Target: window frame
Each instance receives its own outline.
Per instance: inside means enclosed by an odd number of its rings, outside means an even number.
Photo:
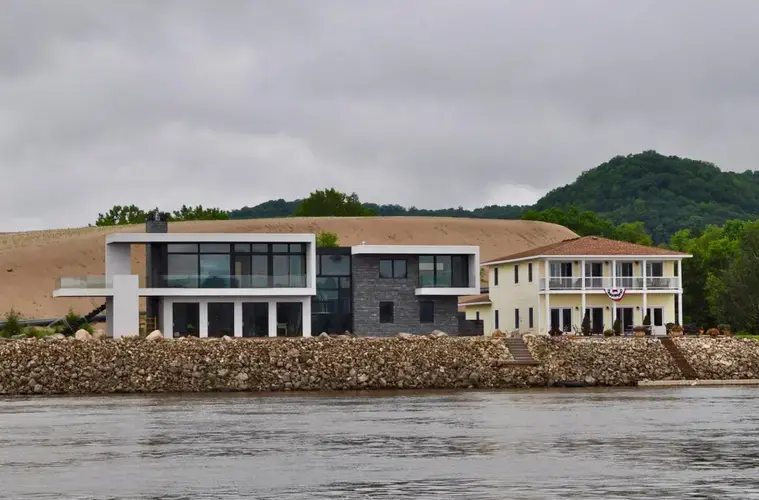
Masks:
[[[429,324],[435,322],[435,302],[432,300],[423,300],[419,302],[419,320],[421,324]],[[424,307],[425,305],[431,307],[431,316],[427,318],[425,316],[423,313],[425,312]]]
[[[394,324],[394,302],[390,301],[379,301],[379,324]],[[386,313],[383,315],[383,307],[389,307],[389,321],[387,315],[387,311],[384,311]]]
[[[494,272],[494,277],[493,282],[494,280],[493,286],[498,286],[499,283],[498,268],[496,265],[493,270]]]
[[[519,264],[514,264],[514,284],[519,284]]]
[[[517,330],[519,330],[520,316],[519,318],[520,314],[519,308],[515,308],[514,322],[516,331]]]
[[[408,279],[408,263],[407,259],[403,258],[390,258],[386,259],[379,259],[379,279]],[[382,270],[382,262],[390,262],[391,276],[384,276]],[[401,276],[396,276],[396,264],[403,261],[404,269],[404,274]]]
[[[533,329],[534,327],[534,308],[529,306],[528,311],[528,328]]]
[[[528,263],[528,282],[532,283],[533,281],[533,263]]]
[[[420,288],[426,288],[431,286],[427,283],[422,283],[422,276],[429,277],[431,272],[421,270],[423,259],[431,259],[432,267],[431,275],[432,279],[431,288],[468,288],[470,284],[469,270],[470,262],[469,256],[465,254],[424,254],[418,256],[418,284]],[[448,265],[447,272],[450,277],[449,283],[444,284],[443,280],[438,278],[438,273],[442,274],[446,271],[438,271],[439,263],[444,262],[447,258]],[[454,272],[454,268],[464,271],[460,276]]]
[[[494,326],[497,331],[499,328],[499,312],[498,310],[494,310]]]

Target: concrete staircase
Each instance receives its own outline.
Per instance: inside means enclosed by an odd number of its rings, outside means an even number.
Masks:
[[[672,339],[668,337],[661,337],[660,341],[668,351],[674,360],[676,365],[684,378],[688,380],[694,380],[699,378],[697,374],[690,364],[687,361],[680,350]]]
[[[532,356],[527,346],[522,338],[504,338],[505,342],[514,360],[513,364],[520,365],[537,365],[539,364]]]

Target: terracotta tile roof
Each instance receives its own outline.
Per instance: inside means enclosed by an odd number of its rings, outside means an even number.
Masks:
[[[488,294],[482,294],[480,295],[463,297],[458,300],[459,305],[464,305],[478,303],[491,303],[490,299]]]
[[[621,255],[630,256],[688,256],[688,254],[667,249],[646,246],[594,236],[584,236],[570,239],[498,258],[482,263],[487,264],[520,259],[543,255],[572,256],[588,255],[607,256]]]

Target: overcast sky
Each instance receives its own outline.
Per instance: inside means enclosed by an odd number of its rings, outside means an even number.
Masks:
[[[699,0],[317,0],[220,1],[0,0],[0,232],[86,225],[115,203],[174,209],[183,203],[232,209],[276,198],[295,199],[323,186],[356,192],[365,201],[431,208],[532,203],[551,188],[571,182],[579,173],[613,157],[648,149],[715,162],[726,170],[755,169],[759,143],[759,0]]]

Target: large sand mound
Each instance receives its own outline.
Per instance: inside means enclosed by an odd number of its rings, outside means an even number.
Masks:
[[[552,224],[528,221],[452,218],[400,217],[373,217],[369,218],[300,218],[183,222],[170,224],[169,232],[269,232],[274,233],[331,231],[339,235],[341,245],[370,244],[455,244],[480,245],[482,261],[577,236],[567,228]],[[144,232],[144,225],[101,228],[87,228],[0,234],[0,315],[12,307],[27,317],[50,318],[64,315],[71,306],[79,313],[84,314],[100,303],[102,299],[89,299],[51,298],[56,278],[60,276],[84,276],[104,273],[104,235],[115,232]],[[134,247],[133,270],[144,273],[144,249]]]

